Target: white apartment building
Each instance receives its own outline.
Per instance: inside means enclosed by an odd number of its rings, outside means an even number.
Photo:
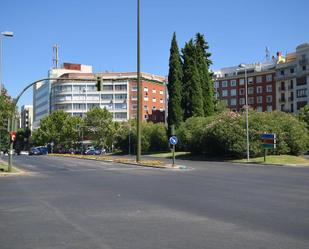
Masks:
[[[31,105],[24,105],[21,107],[21,111],[20,115],[21,119],[21,123],[20,125],[22,129],[29,128],[32,132],[33,126],[33,106]]]
[[[295,52],[287,54],[286,58],[281,62],[277,64],[276,68],[277,102],[278,110],[290,112],[298,112],[300,108],[301,108],[307,104],[309,104],[309,62],[308,64],[309,56],[309,43],[305,43],[298,46],[297,47]]]
[[[87,66],[78,64],[65,63],[62,68],[49,70],[49,78],[55,78],[59,77],[68,79],[66,80],[56,80],[35,86],[34,91],[33,103],[34,107],[34,129],[38,128],[41,119],[55,110],[63,110],[73,116],[82,116],[87,112],[95,107],[106,108],[112,115],[114,121],[123,121],[132,118],[136,118],[137,106],[137,72],[111,72],[93,74],[91,66]],[[166,78],[161,76],[145,73],[141,73],[141,87],[144,89],[142,103],[144,120],[155,122],[165,122],[166,118]],[[103,84],[102,89],[99,93],[96,88],[95,76],[102,76]]]
[[[51,109],[50,108],[51,88],[54,82],[55,81],[44,81],[46,82],[41,82],[37,84],[33,87],[33,128],[36,129],[39,127],[40,120],[44,117],[50,114]],[[92,73],[92,66],[86,65],[68,63],[64,63],[61,68],[53,68],[48,71],[48,78],[56,78],[66,73]]]

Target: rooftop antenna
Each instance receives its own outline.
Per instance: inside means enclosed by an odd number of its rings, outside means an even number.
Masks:
[[[53,68],[56,69],[58,68],[59,59],[58,56],[58,51],[59,47],[58,44],[54,44],[53,47]]]
[[[266,58],[266,62],[269,62],[270,60],[270,52],[268,46],[266,46],[265,50]]]

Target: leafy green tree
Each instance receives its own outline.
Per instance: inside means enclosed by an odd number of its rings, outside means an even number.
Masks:
[[[203,103],[204,116],[211,116],[214,112],[214,90],[213,83],[211,75],[209,71],[209,66],[213,63],[210,59],[211,53],[207,52],[209,48],[208,44],[205,40],[204,35],[197,33],[196,35],[195,42],[197,57],[197,66],[200,80],[200,84],[202,89]]]
[[[194,44],[192,39],[186,43],[184,48],[182,49],[183,57],[183,76],[182,107],[184,111],[184,120],[190,117],[195,116],[204,116],[203,99],[203,95],[202,88],[200,82],[201,82],[197,65],[197,50]]]
[[[168,148],[168,141],[164,124],[157,123],[155,124],[151,122],[143,122],[142,125],[143,134],[142,132],[141,144],[142,152],[145,153],[152,151],[166,151]],[[130,150],[134,155],[136,146],[136,129],[135,120],[131,120],[131,122],[124,122],[120,124],[120,128],[117,131],[115,138],[117,148],[126,153],[127,153],[130,145],[131,145]],[[130,139],[130,144],[129,142]]]
[[[309,128],[309,105],[307,105],[302,108],[300,110],[298,114],[298,116],[299,120],[304,121],[307,125],[308,130]]]
[[[112,115],[108,110],[99,108],[93,108],[93,109],[87,112],[85,120],[86,132],[87,136],[93,140],[96,147],[104,147],[102,148],[108,147],[112,148],[115,133],[116,131],[116,126],[112,119]]]
[[[13,105],[11,97],[8,95],[6,90],[3,86],[2,91],[0,95],[0,150],[3,151],[7,151],[9,147],[9,143],[8,126],[8,121],[13,111]]]
[[[17,132],[16,137],[16,141],[14,143],[14,147],[17,152],[18,153],[23,150],[29,150],[30,147],[29,144],[31,134],[31,130],[28,128],[24,128],[26,129],[18,129]]]
[[[40,128],[33,132],[32,141],[34,145],[44,145],[53,141],[54,145],[55,151],[64,149],[68,149],[74,146],[77,142],[79,138],[78,136],[78,132],[76,128],[77,124],[81,123],[81,117],[71,117],[67,112],[66,114],[63,110],[59,110],[52,113],[50,115],[43,118],[40,123]]]
[[[169,130],[172,124],[177,128],[183,119],[183,112],[181,107],[182,89],[181,90],[182,84],[182,79],[183,75],[182,70],[182,63],[180,55],[176,38],[176,33],[174,32],[171,44],[170,53],[169,63],[168,86],[167,84],[169,96],[168,105],[168,118],[167,118]]]

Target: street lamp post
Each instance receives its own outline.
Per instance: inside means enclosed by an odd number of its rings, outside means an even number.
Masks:
[[[2,84],[3,86],[2,79],[2,36],[9,37],[13,37],[13,32],[9,31],[3,31],[5,32],[1,32],[0,35],[0,96],[2,93]]]
[[[5,31],[0,33],[0,97],[2,94],[2,84],[3,86],[2,77],[2,53],[3,55],[2,50],[2,36],[9,37],[13,37],[13,32],[9,31]],[[0,131],[0,151],[1,149],[1,129]]]
[[[247,72],[247,66],[244,64],[240,64],[239,67],[244,69],[245,73],[245,100],[246,118],[246,136],[247,154],[247,161],[248,163],[250,159],[250,155],[249,148],[250,150],[249,137],[249,126],[248,111],[249,107],[248,102],[248,89]]]

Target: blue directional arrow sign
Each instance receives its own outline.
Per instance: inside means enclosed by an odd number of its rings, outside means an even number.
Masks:
[[[178,141],[178,140],[176,136],[171,136],[173,137],[170,137],[169,141],[171,145],[176,145]]]

